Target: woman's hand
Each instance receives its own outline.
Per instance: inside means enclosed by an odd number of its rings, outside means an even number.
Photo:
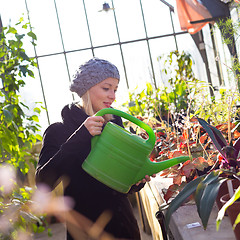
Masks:
[[[137,187],[140,183],[145,183],[150,181],[152,176],[153,177],[155,178],[156,176],[156,174],[154,174],[150,177],[149,175],[144,176],[146,177],[140,181],[136,183]]]
[[[84,124],[87,129],[92,136],[99,135],[100,135],[102,131],[102,127],[104,122],[104,118],[100,116],[90,116],[92,117],[88,117],[83,124]]]

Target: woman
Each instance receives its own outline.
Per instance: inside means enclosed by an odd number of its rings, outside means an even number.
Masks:
[[[62,122],[55,123],[49,126],[45,132],[43,138],[43,144],[36,172],[36,184],[46,184],[53,190],[61,180],[65,186],[64,195],[71,197],[74,201],[74,212],[80,214],[95,223],[105,212],[109,219],[104,230],[116,238],[129,239],[140,239],[139,229],[130,204],[126,194],[121,193],[114,190],[101,183],[86,173],[81,166],[91,150],[91,139],[94,135],[100,135],[105,122],[109,120],[123,127],[121,118],[117,116],[107,115],[106,117],[94,116],[95,113],[104,108],[109,108],[114,101],[120,78],[118,70],[114,65],[105,60],[94,58],[80,66],[69,89],[77,93],[82,99],[84,105],[72,104],[64,107],[62,111]],[[72,224],[67,225],[68,231],[67,239],[84,239],[80,233],[76,235],[76,229],[72,231]],[[146,178],[132,187],[128,193],[138,191],[143,187],[145,182],[150,180],[150,176],[146,176]],[[77,215],[72,214],[73,218],[77,221]]]

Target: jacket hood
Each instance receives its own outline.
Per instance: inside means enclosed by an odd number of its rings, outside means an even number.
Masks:
[[[67,105],[66,104],[62,110],[61,114],[63,122],[63,124],[78,125],[78,126],[82,124],[82,123],[88,116],[82,109],[76,106],[76,104],[72,103]]]

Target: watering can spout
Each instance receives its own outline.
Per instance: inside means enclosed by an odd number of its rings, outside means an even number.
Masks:
[[[181,156],[174,158],[162,161],[163,162],[153,162],[148,159],[147,160],[145,164],[139,172],[136,177],[136,179],[135,181],[137,182],[141,180],[147,175],[151,176],[152,175],[164,170],[180,163],[182,163],[188,160],[190,160],[190,157],[188,156]]]

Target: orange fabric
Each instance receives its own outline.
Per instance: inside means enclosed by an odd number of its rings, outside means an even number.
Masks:
[[[206,7],[201,4],[196,0],[176,0],[178,16],[179,18],[181,29],[185,31],[187,30],[190,34],[194,34],[202,29],[205,25],[209,23],[210,22],[205,22],[193,24],[189,23],[193,21],[203,20],[207,18],[212,18],[211,14],[209,12],[206,8]]]

